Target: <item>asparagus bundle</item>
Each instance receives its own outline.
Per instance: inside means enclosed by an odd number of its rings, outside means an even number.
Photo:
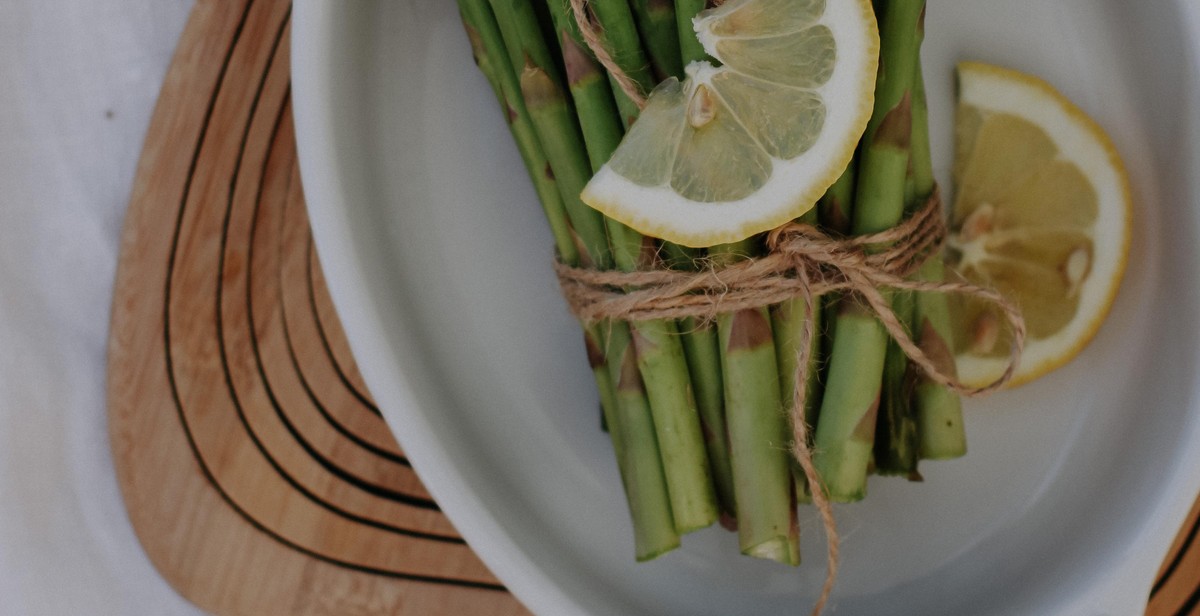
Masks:
[[[686,320],[608,321],[584,327],[585,341],[629,505],[639,561],[654,558],[680,545],[680,535],[709,526],[721,512],[729,527],[736,524],[743,554],[799,565],[797,505],[815,489],[790,462],[787,406],[792,402],[802,329],[811,324],[806,404],[799,414],[810,428],[822,488],[834,501],[861,499],[870,470],[917,478],[917,459],[960,456],[965,450],[958,397],[935,383],[918,378],[873,315],[850,297],[830,297],[812,314],[800,299],[718,315],[714,321]],[[579,194],[589,178],[606,163],[639,113],[637,89],[644,93],[665,77],[680,77],[684,63],[708,59],[691,25],[704,0],[591,0],[588,14],[562,0],[457,0],[479,67],[498,97],[550,225],[560,262],[602,270],[683,269],[728,265],[763,253],[763,237],[697,250],[651,239],[581,203]],[[815,208],[798,221],[835,233],[865,234],[891,228],[934,193],[919,64],[924,0],[879,0],[882,54],[873,115],[856,159]],[[894,309],[931,356],[949,360],[949,305],[940,295],[894,293]],[[940,257],[928,261],[917,276],[938,281],[943,275]],[[588,41],[581,24],[600,41]]]

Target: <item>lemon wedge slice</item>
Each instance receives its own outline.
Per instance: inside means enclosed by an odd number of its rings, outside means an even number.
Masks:
[[[783,224],[807,211],[846,168],[869,119],[873,105],[879,46],[877,25],[869,0],[732,0],[701,13],[692,22],[704,48],[720,65],[693,61],[683,82],[670,78],[654,89],[642,114],[614,154],[582,192],[582,201],[643,234],[694,247],[734,242]]]
[[[1127,174],[1112,142],[1099,125],[1045,81],[1011,70],[974,62],[958,65],[959,97],[956,116],[955,197],[952,216],[949,262],[968,280],[994,287],[1021,306],[1029,332],[1021,363],[1011,385],[1026,383],[1059,367],[1077,355],[1093,337],[1113,303],[1125,269],[1131,234],[1132,202]],[[989,306],[967,300],[962,304],[955,337],[960,375],[966,384],[981,385],[992,381],[1002,372],[1010,349],[1000,316]]]

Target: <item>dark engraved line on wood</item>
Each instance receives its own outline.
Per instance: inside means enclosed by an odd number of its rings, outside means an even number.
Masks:
[[[1163,570],[1162,574],[1155,583],[1151,590],[1150,595],[1152,597],[1165,586],[1171,576],[1174,574],[1181,563],[1188,554],[1200,530],[1200,515],[1193,522],[1182,544],[1170,562]]]
[[[283,290],[283,260],[280,256],[278,276],[280,280],[279,301],[283,332],[289,357],[302,388],[313,405],[319,413],[332,428],[359,447],[381,458],[411,469],[411,464],[407,458],[368,441],[347,427],[333,415],[319,398],[307,377],[294,346]],[[305,257],[306,278],[312,279],[308,272],[310,263],[306,252]],[[289,174],[288,187],[286,195],[291,192],[291,178]],[[283,253],[282,239],[277,251]],[[317,313],[313,309],[312,314],[314,321],[317,320]],[[311,245],[311,241],[307,241],[306,248]],[[331,355],[327,354],[323,357],[331,359]],[[285,201],[284,210],[288,207]]]
[[[307,262],[306,273],[309,301],[320,339],[326,354],[339,379],[351,394],[360,401],[363,406],[372,413],[378,416],[382,416],[381,412],[375,403],[352,383],[334,353],[317,306],[314,276],[314,270],[318,265],[311,232],[306,239],[306,258]]]
[[[371,495],[411,507],[438,511],[437,503],[427,498],[417,497],[371,483],[335,464],[314,447],[295,425],[284,410],[266,373],[257,337],[252,334],[248,336],[254,357],[254,361],[263,390],[278,418],[290,435],[312,460],[335,477]],[[224,339],[224,320],[221,310],[224,288],[223,276],[224,266],[224,257],[228,251],[229,225],[233,212],[234,190],[240,178],[240,164],[245,151],[245,135],[238,153],[238,162],[229,185],[228,200],[221,236],[221,257],[217,267],[217,322],[218,344],[221,348],[221,364],[227,375],[226,379],[242,424],[249,434],[255,432],[244,412],[229,367]],[[286,95],[275,122],[274,132],[281,125],[290,95]],[[256,435],[252,439],[265,456],[272,460],[272,466],[276,466],[274,458]],[[253,312],[250,289],[247,284],[246,293],[246,310]],[[448,539],[449,537],[431,534],[430,538]],[[250,272],[247,268],[247,282],[250,281]]]
[[[177,415],[190,449],[201,473],[225,503],[252,527],[283,546],[322,562],[350,570],[396,579],[442,585],[448,585],[502,591],[507,590],[499,584],[394,571],[343,561],[302,546],[284,537],[261,523],[238,504],[217,480],[200,451],[187,420],[176,377],[171,339],[170,299],[184,218],[198,161],[207,137],[215,104],[224,82],[233,52],[240,39],[254,0],[248,0],[218,74],[218,78],[211,94],[193,151],[188,173],[185,178],[172,237],[164,283],[163,328],[164,358],[166,375]],[[290,20],[290,5],[284,23]]]
[[[269,400],[278,417],[290,434],[312,459],[329,472],[346,482],[375,496],[415,507],[437,511],[439,507],[431,499],[415,496],[372,483],[339,466],[320,452],[303,436],[279,401],[265,367],[258,339],[254,334],[252,325],[249,338],[258,374]],[[336,426],[340,426],[316,400],[300,371],[287,328],[286,312],[282,307],[282,291],[280,290],[279,304],[284,333],[292,365],[296,368],[304,389],[309,392],[309,397],[327,421]],[[261,207],[264,186],[261,175],[251,224],[251,238],[248,261],[252,263],[258,229],[258,213]],[[248,267],[245,294],[246,310],[252,322],[255,309],[253,298],[253,267]],[[225,253],[229,219],[233,208],[233,193],[231,188],[227,209],[226,226],[222,234],[222,262]],[[287,96],[281,106],[273,131],[272,144],[286,113],[291,96]],[[265,175],[270,156],[263,159],[262,172]],[[341,430],[348,432],[342,425]]]
[[[231,176],[227,188],[227,196],[219,248],[219,259],[216,270],[216,289],[215,296],[217,341],[227,388],[242,426],[263,457],[279,474],[311,500],[325,503],[324,499],[313,493],[288,473],[269,451],[251,426],[234,382],[226,348],[223,311],[225,255],[228,251],[227,241],[233,207],[233,196],[240,179],[240,173],[250,132],[268,77],[272,72],[287,24],[286,19],[278,30],[263,74],[251,102],[244,130],[238,143]],[[438,510],[432,500],[414,498],[402,493],[372,485],[338,467],[318,453],[299,432],[283,411],[266,377],[256,339],[252,334],[249,340],[253,348],[258,373],[275,414],[291,435],[310,457],[332,475],[369,494],[426,510]],[[462,543],[461,538],[404,529],[402,534],[437,541]],[[276,115],[272,136],[277,134],[283,120],[291,94],[286,94]]]
[[[1176,616],[1195,616],[1197,608],[1200,604],[1200,587],[1196,587],[1187,600],[1176,613]]]

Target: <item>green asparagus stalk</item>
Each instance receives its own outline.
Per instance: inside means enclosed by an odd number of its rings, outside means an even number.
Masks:
[[[923,480],[917,468],[920,459],[921,435],[915,392],[915,373],[908,358],[895,340],[889,340],[885,364],[875,446],[876,471],[881,475],[904,476],[913,481]],[[913,88],[912,135],[908,168],[904,191],[906,215],[911,215],[922,207],[933,188],[932,170],[920,62],[917,58]],[[900,322],[907,326],[911,336],[914,331],[917,298],[912,292],[900,291],[893,295],[892,308]]]
[[[566,79],[575,107],[576,115],[580,124],[592,172],[597,171],[611,156],[619,144],[624,134],[624,127],[615,107],[607,75],[588,50],[580,34],[578,25],[569,12],[567,5],[562,0],[550,0],[546,3],[550,10],[556,29],[555,37],[558,41],[565,68]]]
[[[602,33],[606,48],[621,71],[637,82],[643,94],[648,94],[654,87],[656,83],[651,72],[650,62],[643,50],[632,11],[627,0],[591,0],[590,5],[596,21]],[[612,88],[621,117],[627,127],[631,126],[640,114],[639,107],[620,87],[616,80],[612,78]]]
[[[795,514],[795,491],[790,469],[790,433],[781,394],[771,317],[767,308],[720,315],[717,320],[726,423],[728,431],[734,497],[740,547],[744,554],[791,564],[799,564],[799,540]],[[704,7],[704,2],[677,2],[675,6],[683,62],[708,59],[697,39],[690,20]],[[717,265],[725,265],[756,254],[760,249],[752,239],[710,248],[708,257]]]
[[[691,387],[691,379],[681,340],[673,321],[657,320],[637,323],[633,329],[638,366],[648,381],[647,388],[677,531],[684,533],[707,527],[717,520],[718,513],[715,491],[699,416]]]
[[[674,6],[671,0],[629,0],[656,82],[672,76],[683,80],[683,69]]]
[[[678,547],[680,543],[664,469],[662,453],[647,394],[628,326],[622,322],[610,324],[608,357],[614,359],[610,363],[617,401],[611,414],[606,414],[633,522],[636,559],[640,562],[651,560]]]
[[[615,413],[617,401],[616,386],[611,376],[611,372],[606,351],[606,340],[600,337],[600,327],[587,326],[583,328],[585,348],[590,368],[596,382],[601,411],[600,424],[601,430],[609,434],[614,438],[618,438],[610,429],[609,417]],[[623,451],[623,446],[619,443],[614,442],[614,451]]]
[[[935,460],[962,457],[966,452],[966,438],[960,398],[955,392],[922,376],[915,385],[914,401],[919,428],[921,457]],[[946,374],[955,375],[950,306],[947,297],[942,294],[923,293],[917,295],[914,321],[918,344],[926,354],[932,358]],[[919,63],[914,83],[912,159],[915,199],[922,204],[934,190],[935,182],[933,175],[929,138],[927,106],[922,72]],[[944,263],[941,255],[935,255],[924,263],[917,275],[919,280],[937,282],[945,279]]]
[[[805,418],[809,426],[815,426],[819,409],[819,367],[822,317],[819,310],[810,316],[802,298],[797,298],[772,307],[771,311],[782,399],[785,406],[790,405],[796,391],[796,382],[792,377],[796,372],[802,334],[806,320],[813,319],[813,335],[810,341],[809,365],[806,371],[807,378]],[[814,208],[798,220],[803,223],[816,224],[817,213]]]
[[[873,453],[876,419],[888,336],[876,318],[860,304],[844,302],[837,316],[830,367],[816,434],[814,463],[833,501],[855,501],[865,496],[867,469]],[[879,232],[897,225],[904,213],[904,184],[907,173],[911,132],[911,87],[920,44],[924,0],[889,0],[881,24],[881,58],[874,111],[864,136],[851,230],[858,235]]]
[[[811,449],[820,412],[824,367],[829,351],[829,341],[837,307],[836,296],[825,296],[818,299],[814,316],[814,330],[817,334],[812,343],[811,355],[812,359],[808,371],[809,394],[806,400],[806,420],[808,424],[809,444]],[[819,200],[816,207],[799,220],[809,224],[818,223],[825,231],[846,234],[849,230],[851,207],[854,195],[855,163],[853,159],[844,172]],[[797,502],[811,503],[812,497],[807,478],[797,464],[792,463]],[[777,350],[782,346],[781,339],[797,340],[799,332],[780,334],[779,329],[796,328],[795,321],[781,323],[778,310],[772,314],[776,329]],[[788,371],[795,369],[794,360],[784,359],[783,351],[779,351],[781,378],[786,378]],[[794,393],[794,384],[784,383],[783,394],[785,403]]]
[[[551,228],[559,258],[566,264],[579,264],[580,257],[564,212],[561,198],[552,176],[535,171],[547,168],[547,163],[531,124],[515,75],[506,63],[502,40],[493,16],[485,4],[468,0],[459,0],[460,10],[476,63],[491,85],[497,97]],[[589,327],[584,330],[585,349],[596,384],[602,410],[606,417],[615,411],[616,393],[597,328]],[[613,444],[616,451],[623,452],[624,448],[618,444]]]
[[[685,66],[691,62],[711,60],[696,36],[692,21],[697,14],[706,8],[706,0],[675,0],[675,12],[678,36],[680,45],[682,62]]]
[[[505,59],[503,44],[490,9],[474,0],[459,0],[460,9],[476,63],[491,85],[502,107],[511,132],[527,170],[552,232],[560,259],[569,264],[579,264],[580,257],[572,229],[566,217],[561,196],[553,175],[539,172],[549,166],[533,128],[521,94],[518,81]]]
[[[679,532],[688,532],[710,526],[717,518],[716,499],[700,419],[692,390],[690,373],[676,325],[670,321],[654,320],[634,324],[632,333],[638,365],[642,371],[658,437],[676,527]],[[604,71],[585,50],[576,25],[563,5],[550,1],[552,13],[559,28],[568,81],[589,154],[592,172],[598,170],[611,156],[624,131],[616,116],[613,93],[603,78]],[[633,271],[653,265],[656,250],[653,243],[616,220],[605,219],[616,265],[622,271]],[[623,57],[632,55],[618,45],[610,42],[612,54]],[[631,16],[623,30],[632,31],[634,44],[638,41]]]
[[[728,425],[740,547],[743,554],[799,565],[799,539],[795,516],[793,480],[790,469],[790,433],[781,395],[774,339],[769,311],[765,307],[720,315],[717,321],[721,344],[721,368],[724,379],[726,419]],[[712,248],[709,256],[721,266],[750,256],[757,250],[752,241],[747,241]]]
[[[715,324],[686,318],[680,325],[698,404],[705,430],[706,444],[721,509],[729,519],[737,516],[724,403],[724,391],[720,365],[720,344]],[[684,64],[699,58],[688,56],[697,49],[704,56],[691,24],[692,17],[704,8],[704,0],[682,7],[684,12],[680,15],[670,0],[631,0],[640,22],[642,33],[659,77],[672,76],[682,79]],[[695,254],[681,247],[666,243],[664,249],[680,267],[691,268],[695,266]],[[654,14],[653,18],[643,17],[641,13]],[[645,26],[652,20],[654,27]]]
[[[493,64],[502,64],[497,58],[509,57],[506,66],[514,77],[519,68],[521,99],[539,142],[549,155],[549,168],[557,180],[568,217],[576,230],[572,242],[583,249],[578,258],[602,267],[613,264],[601,216],[579,202],[573,210],[569,205],[578,201],[578,193],[588,176],[587,157],[581,142],[580,130],[553,73],[548,50],[540,34],[534,14],[527,0],[494,0],[491,4],[495,12],[488,12],[487,0],[460,0],[471,14],[493,16],[496,24],[489,49]],[[587,335],[593,351],[605,358],[616,404],[604,409],[626,492],[634,528],[636,556],[640,561],[653,558],[679,545],[679,539],[675,529],[660,453],[640,373],[634,379],[628,367],[636,365],[629,328],[623,322],[588,328]]]
[[[576,232],[584,262],[605,269],[613,266],[602,215],[582,202],[579,196],[591,175],[580,129],[568,101],[550,51],[546,43],[530,0],[490,0],[512,67],[519,76],[521,91],[533,125],[560,191],[567,216]]]
[[[813,332],[809,342],[809,359],[806,371],[806,392],[804,417],[808,430],[810,447],[812,438],[812,429],[817,423],[820,395],[820,372],[823,317],[819,301],[814,302],[816,310],[810,315],[805,301],[801,298],[796,298],[771,307],[770,311],[776,351],[782,404],[787,408],[791,407],[796,391],[795,373],[806,320],[812,319]],[[806,478],[799,466],[793,463],[792,468],[796,481],[796,497],[806,503],[810,500]],[[816,224],[818,212],[815,207],[798,220],[804,224]]]
[[[514,110],[510,108],[497,73],[497,67],[487,53],[487,49],[480,31],[480,27],[464,5],[462,0],[458,0],[461,20],[471,48],[473,60],[480,71],[485,77],[505,114],[505,119],[511,130],[514,123]],[[525,157],[525,150],[521,148],[521,155]]]
[[[683,60],[679,54],[679,33],[676,29],[676,21],[672,0],[630,0],[629,4],[634,10],[634,16],[637,20],[637,30],[641,33],[656,83],[668,77],[683,79]]]
[[[913,396],[913,384],[907,356],[896,341],[888,339],[884,365],[882,390],[877,420],[874,456],[876,473],[886,476],[902,476],[918,482],[921,477],[918,471],[920,436]],[[915,296],[908,292],[893,293],[892,308],[900,322],[906,324],[911,323],[915,310]]]
[[[503,46],[494,18],[485,5],[459,0],[460,9],[476,63],[491,85],[503,111],[550,226],[559,258],[567,264],[579,264],[580,258],[553,176],[534,171],[547,168],[547,162],[532,128],[519,88],[516,77],[504,61]],[[596,329],[586,328],[584,335],[588,359],[596,382],[602,410],[607,414],[611,412],[616,402],[614,387]]]
[[[725,414],[724,385],[721,370],[720,342],[717,327],[713,322],[689,318],[682,321],[679,326],[704,434],[705,446],[712,474],[718,505],[727,520],[736,518],[736,500],[727,423]]]
[[[920,208],[934,191],[936,183],[933,171],[929,129],[928,106],[922,65],[919,58],[915,67],[913,86],[912,133],[910,148],[910,164],[914,203]]]
[[[736,518],[736,506],[727,427],[724,405],[724,388],[720,361],[720,343],[715,321],[687,317],[678,324],[702,426],[707,454],[714,483],[718,505],[725,525],[730,526]],[[662,254],[667,266],[673,269],[693,270],[698,267],[698,250],[671,243],[662,243]]]
[[[825,232],[843,235],[849,234],[856,182],[857,155],[838,179],[826,192],[818,202],[817,207],[819,225]],[[836,322],[836,317],[840,304],[840,296],[831,294],[823,297],[820,308],[824,334],[821,349],[821,362],[822,374],[826,373]],[[820,404],[818,403],[811,425],[814,431],[810,438],[815,439],[815,430],[820,414]],[[821,382],[826,382],[822,377]]]
[[[841,234],[849,234],[851,226],[851,220],[857,174],[856,169],[857,156],[833,185],[827,190],[825,195],[820,199],[817,206],[819,223],[825,231]]]
[[[720,344],[715,322],[687,317],[678,324],[699,413],[719,507],[727,524],[737,517],[727,427],[725,416],[723,383],[720,365]],[[673,269],[694,270],[698,265],[696,250],[665,242],[661,248],[666,264]]]

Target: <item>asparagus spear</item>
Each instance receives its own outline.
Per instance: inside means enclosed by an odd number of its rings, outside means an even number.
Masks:
[[[936,183],[933,172],[929,128],[928,109],[922,65],[918,56],[913,80],[912,135],[910,147],[910,164],[914,203],[918,208],[924,205],[935,189]],[[933,296],[946,297],[940,294],[933,294]]]
[[[908,358],[897,342],[889,338],[884,364],[882,390],[878,413],[874,455],[875,469],[878,474],[888,476],[903,476],[915,481],[921,480],[918,469],[920,437],[913,395],[913,386]],[[908,292],[898,292],[892,296],[892,308],[901,323],[911,324],[915,310],[915,296]]]
[[[622,139],[624,128],[616,109],[606,73],[591,55],[581,37],[578,25],[572,17],[566,4],[561,0],[549,0],[547,4],[556,27],[555,38],[558,42],[564,62],[566,78],[572,97],[593,173],[599,169],[611,156]]]
[[[547,168],[547,162],[532,128],[515,76],[506,64],[499,50],[503,46],[494,18],[489,10],[479,14],[480,5],[460,0],[460,10],[476,63],[491,85],[497,97],[551,228],[559,258],[569,264],[579,264],[580,258],[553,176],[535,171]],[[587,328],[583,334],[589,362],[596,382],[602,410],[608,415],[616,403],[614,387],[596,328]]]
[[[781,402],[786,407],[790,407],[796,393],[795,373],[806,320],[812,319],[813,334],[809,342],[809,361],[806,371],[806,391],[804,420],[809,427],[808,433],[811,441],[812,427],[816,425],[820,399],[819,378],[821,354],[822,314],[820,303],[816,302],[816,311],[810,316],[806,302],[800,297],[771,307],[770,311],[775,344],[780,385]],[[793,463],[793,471],[796,481],[796,497],[807,502],[810,498],[807,487],[807,478],[799,467]],[[816,224],[818,212],[815,207],[799,219],[804,224]]]
[[[825,230],[841,234],[849,234],[856,181],[856,157],[848,167],[820,200],[817,206],[819,223]]]
[[[954,392],[912,369],[909,362],[908,376],[905,380],[905,392],[911,436],[906,435],[904,446],[906,466],[892,469],[898,474],[916,474],[916,458],[949,459],[965,455],[966,445],[960,397]],[[954,374],[955,367],[952,352],[949,302],[944,295],[935,293],[917,294],[897,294],[897,299],[911,298],[897,310],[906,310],[917,342],[938,364],[945,373]],[[909,210],[915,211],[923,207],[935,189],[928,129],[928,117],[922,69],[918,61],[913,86],[913,107],[909,186]],[[944,265],[941,255],[932,255],[917,272],[917,279],[938,283],[944,279]],[[903,356],[894,340],[889,350],[889,363],[893,353]]]
[[[727,421],[725,415],[725,396],[721,362],[720,344],[717,326],[715,321],[687,318],[678,323],[704,434],[705,444],[715,487],[717,499],[726,527],[736,521],[736,504]],[[695,269],[698,265],[696,250],[665,242],[662,247],[670,266],[677,269]]]
[[[502,53],[503,45],[490,8],[459,0],[460,9],[476,63],[491,85],[499,100],[515,142],[521,155],[552,232],[560,259],[567,263],[578,263],[580,257],[554,176],[540,171],[550,168],[534,131],[515,76]]]
[[[716,323],[689,318],[682,321],[679,325],[694,392],[704,434],[705,444],[719,507],[726,520],[736,519],[736,500],[727,423],[725,414],[724,385],[721,370],[720,343]]]
[[[633,324],[633,340],[637,361],[645,380],[676,526],[678,532],[688,532],[711,525],[717,516],[716,501],[700,420],[691,386],[691,378],[679,334],[673,321],[654,320]],[[568,80],[591,159],[591,171],[596,171],[608,160],[619,142],[623,129],[616,117],[613,94],[603,79],[603,70],[585,51],[577,27],[564,6],[552,1],[549,5],[560,32],[559,37],[568,71]],[[621,223],[606,218],[615,263],[620,270],[632,271],[652,265],[655,252],[653,243]],[[605,34],[624,32],[634,36],[616,37],[621,45],[638,44],[632,18],[626,5],[624,13],[607,8],[604,13],[611,20],[617,15],[629,15],[625,23],[610,22]],[[631,53],[614,43],[610,43],[614,57],[633,57]]]
[[[806,399],[805,417],[809,427],[808,434],[811,448],[820,414],[821,387],[835,313],[837,309],[837,296],[824,296],[817,303],[816,312],[813,316],[816,335],[812,341],[811,362],[808,371],[808,395]],[[848,233],[851,208],[854,194],[855,164],[853,159],[844,172],[819,200],[817,206],[800,218],[801,222],[812,224],[816,221],[824,230],[843,234]],[[772,314],[776,329],[777,350],[783,346],[781,339],[795,340],[799,337],[797,321],[780,322],[780,309]],[[795,491],[798,502],[811,503],[812,497],[807,478],[797,464],[793,464],[793,473],[795,477]],[[795,369],[794,352],[789,353],[794,359],[786,359],[783,351],[779,351],[781,379]],[[794,396],[794,381],[790,384],[784,381],[782,395],[785,402]],[[782,328],[797,330],[792,333],[781,334],[777,331]]]
[[[655,81],[652,75],[649,61],[642,47],[632,12],[627,0],[592,0],[589,5],[602,32],[606,48],[621,71],[636,82],[643,93],[648,93],[655,87]],[[616,80],[612,78],[612,87],[618,108],[627,127],[631,126],[641,112],[638,106],[620,87]]]
[[[877,472],[881,475],[903,476],[915,481],[922,480],[918,467],[921,437],[915,394],[915,373],[906,355],[895,340],[889,340],[885,363],[874,454]],[[916,63],[913,91],[912,135],[907,175],[904,188],[905,214],[911,215],[922,207],[933,187],[927,120],[923,107],[923,83],[918,56]],[[898,319],[912,332],[915,321],[917,299],[914,293],[902,291],[893,294],[892,308]],[[918,179],[918,166],[923,166],[928,179]],[[922,98],[920,114],[917,98]],[[924,163],[917,161],[924,156]]]
[[[873,450],[875,423],[888,338],[881,324],[862,305],[845,302],[837,315],[829,372],[816,433],[814,463],[826,485],[831,501],[858,501],[865,495],[866,477]],[[911,88],[920,42],[924,0],[889,0],[881,24],[881,59],[874,112],[864,137],[851,230],[857,234],[879,232],[897,225],[904,212],[904,185],[907,172],[911,131]]]
[[[683,80],[683,69],[674,7],[671,0],[629,0],[656,82],[673,76]]]
[[[839,178],[826,192],[817,204],[818,220],[821,228],[827,232],[843,235],[849,234],[856,182],[857,154]],[[822,372],[826,371],[828,357],[831,352],[831,344],[836,322],[836,314],[840,305],[840,297],[835,294],[822,297],[821,316],[822,323],[825,327],[825,335],[822,340],[821,353],[821,364]],[[819,420],[821,404],[817,404],[810,421],[814,431],[810,438],[815,438],[815,428]]]
[[[538,172],[548,165],[532,127],[515,75],[506,63],[503,45],[494,17],[484,3],[459,0],[460,10],[476,63],[491,85],[497,97],[551,228],[559,258],[567,264],[579,264],[580,256],[563,209],[562,201],[552,175]],[[615,412],[616,394],[598,330],[594,326],[584,330],[585,346],[605,418]],[[614,449],[621,455],[625,448],[614,443]]]
[[[763,308],[722,315],[717,318],[725,399],[725,416],[729,434],[730,451],[740,548],[744,554],[799,565],[799,539],[796,519],[794,482],[790,473],[789,432],[781,394],[773,331],[769,309]],[[704,6],[704,2],[683,2],[676,0],[676,11],[683,62],[708,59],[697,39],[691,20]],[[725,265],[755,254],[761,250],[754,240],[748,240],[709,248],[709,256],[716,265]]]
[[[579,127],[570,108],[551,54],[542,34],[531,0],[489,0],[512,67],[519,77],[521,90],[534,128],[558,185],[567,216],[576,231],[584,262],[605,269],[612,267],[612,257],[608,244],[602,216],[582,202],[579,196],[591,175]]]
[[[679,326],[697,407],[699,412],[712,476],[721,510],[728,515],[734,515],[734,497],[720,368],[719,345],[715,325],[687,318]],[[644,91],[648,91],[644,66],[639,64],[645,56],[638,47],[639,38],[629,14],[608,2],[595,2],[597,20],[604,33],[605,44],[622,70],[638,79]],[[670,4],[657,0],[633,0],[634,14],[639,14],[639,5],[645,8],[640,25],[650,58],[670,56],[661,49],[668,47],[676,49],[672,62],[677,64],[679,39],[674,29],[674,11]],[[662,250],[676,266],[688,268],[696,266],[696,251],[665,242]],[[615,232],[609,229],[615,238],[623,238],[630,248],[636,245],[644,245],[645,239],[630,230],[618,228]],[[622,90],[615,86],[613,90],[618,104],[636,108]],[[650,18],[657,23],[653,28],[644,25]],[[631,121],[637,116],[627,111],[624,117]],[[671,27],[664,29],[663,22]]]
[[[672,515],[660,455],[641,378],[630,374],[629,365],[636,365],[628,326],[621,322],[588,328],[586,332],[594,365],[598,356],[605,358],[614,403],[604,409],[631,512],[638,560],[651,559],[679,545]],[[520,118],[528,117],[536,142],[558,157],[558,166],[549,163],[534,168],[552,170],[561,187],[559,204],[577,199],[579,185],[573,190],[561,186],[563,177],[578,183],[580,174],[568,163],[586,158],[579,146],[579,129],[560,89],[548,69],[552,64],[527,0],[498,0],[492,3],[497,12],[490,11],[487,0],[459,0],[465,15],[472,16],[484,40],[492,67],[511,78],[514,104]],[[584,262],[612,264],[604,228],[596,212],[580,203],[568,218],[578,232],[573,233],[565,245],[583,248],[569,264]],[[517,86],[516,70],[522,71],[518,91]],[[585,222],[582,230],[576,219]],[[556,169],[564,167],[565,176]]]
[[[711,60],[696,36],[692,21],[697,14],[706,8],[706,0],[675,0],[675,14],[682,61],[685,66],[694,61],[700,61]]]
[[[733,524],[736,518],[736,511],[727,427],[724,408],[724,391],[720,361],[720,345],[715,321],[688,317],[678,323],[699,414],[719,508],[726,526]],[[693,270],[698,268],[700,251],[664,241],[662,248],[665,264],[672,269]]]
[[[720,315],[717,322],[721,345],[721,368],[724,379],[726,419],[728,425],[740,548],[744,554],[795,565],[799,563],[799,542],[794,503],[794,484],[790,470],[790,433],[781,396],[775,348],[769,311],[765,307]],[[721,266],[749,256],[758,249],[751,240],[710,249],[710,256]]]
[[[641,371],[638,366],[629,328],[626,323],[610,323],[609,356],[615,360],[610,362],[617,403],[611,414],[606,414],[633,523],[635,542],[635,557],[639,562],[651,560],[678,547],[680,542],[661,454],[661,449]]]
[[[924,377],[918,377],[914,395],[920,438],[920,456],[926,459],[949,459],[959,457],[966,454],[966,439],[960,397],[952,391]],[[918,344],[927,355],[935,360],[946,374],[955,374],[950,307],[946,295],[922,293],[917,295],[914,321]],[[930,151],[927,108],[923,77],[918,63],[914,85],[912,159],[915,199],[922,204],[930,195],[935,187]],[[921,280],[934,282],[944,280],[944,263],[941,255],[935,255],[924,263],[916,276]]]

